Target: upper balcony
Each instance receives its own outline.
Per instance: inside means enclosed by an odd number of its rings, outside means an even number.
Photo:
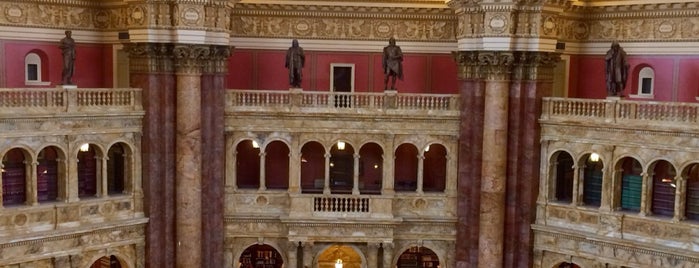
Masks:
[[[648,253],[659,261],[665,258],[663,254],[671,252],[696,261],[696,251],[699,235],[696,231],[699,220],[699,123],[699,103],[658,102],[617,100],[544,98],[541,119],[542,164],[536,223],[533,227],[537,233],[537,248],[564,248],[586,253],[586,241],[592,240],[604,247],[619,244],[636,246],[663,253]],[[589,258],[610,257],[603,252],[589,252]],[[552,243],[551,237],[557,237],[558,244]],[[577,242],[565,244],[565,240]]]

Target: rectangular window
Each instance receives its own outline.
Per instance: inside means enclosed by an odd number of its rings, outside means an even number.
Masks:
[[[27,64],[27,80],[30,81],[38,81],[38,65],[36,64]]]
[[[641,94],[652,94],[652,78],[642,78]]]
[[[333,63],[331,66],[331,92],[340,92],[341,94],[336,95],[334,99],[335,107],[341,107],[346,108],[352,106],[351,99],[351,95],[341,93],[350,93],[354,91],[354,64]]]

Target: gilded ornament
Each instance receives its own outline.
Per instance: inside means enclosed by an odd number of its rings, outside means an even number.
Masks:
[[[492,33],[499,34],[504,33],[507,28],[507,17],[501,14],[495,14],[490,20],[488,24],[489,28],[490,29]]]

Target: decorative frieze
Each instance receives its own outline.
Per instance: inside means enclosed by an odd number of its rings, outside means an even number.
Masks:
[[[404,41],[422,41],[451,42],[455,41],[454,33],[456,25],[455,17],[449,8],[408,8],[386,7],[345,6],[270,5],[266,4],[238,4],[233,11],[232,18],[231,36],[240,37],[262,37],[269,38],[290,37],[312,39],[369,40],[385,40],[391,37]]]

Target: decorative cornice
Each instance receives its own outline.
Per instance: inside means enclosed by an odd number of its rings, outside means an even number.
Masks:
[[[233,10],[232,19],[231,35],[237,37],[289,38],[308,39],[365,40],[386,40],[391,37],[405,41],[455,42],[456,18],[451,10],[447,8],[411,8],[389,7],[343,6],[283,5],[267,4],[240,4]]]
[[[172,73],[174,70],[173,62],[172,45],[160,43],[128,43],[124,45],[124,50],[129,53],[130,63],[130,71],[134,73]]]
[[[560,58],[560,53],[542,52],[518,51],[511,52],[507,51],[460,51],[452,53],[459,69],[458,75],[459,79],[468,80],[486,79],[487,80],[529,80],[536,81],[553,79],[553,69]]]

